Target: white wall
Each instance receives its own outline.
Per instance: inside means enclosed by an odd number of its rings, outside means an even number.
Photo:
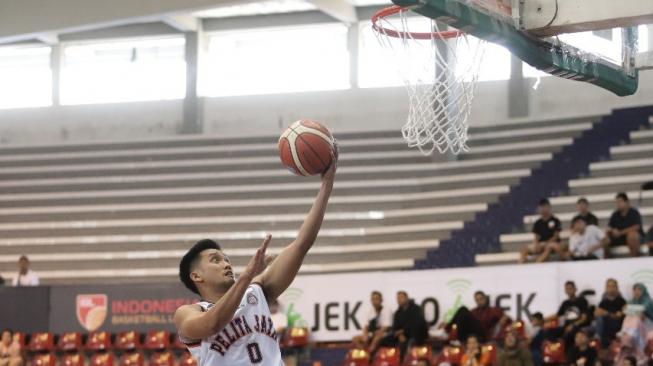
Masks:
[[[206,133],[220,135],[275,134],[297,118],[311,118],[324,121],[335,131],[399,129],[404,122],[407,112],[407,97],[403,88],[377,88],[270,95],[212,98],[203,98],[203,112]],[[13,144],[93,140],[151,138],[178,133],[182,122],[183,104],[181,100],[167,101],[37,108],[9,110],[0,110],[0,143]],[[537,90],[529,89],[530,115],[526,120],[537,120],[609,113],[612,108],[653,104],[653,72],[645,72],[640,75],[640,88],[634,96],[619,97],[592,85],[551,77],[542,78]],[[479,83],[469,123],[473,126],[485,126],[508,121],[508,81],[494,81]]]

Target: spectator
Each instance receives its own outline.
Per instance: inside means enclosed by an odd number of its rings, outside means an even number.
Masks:
[[[637,361],[635,357],[631,356],[626,356],[628,357],[624,357],[620,365],[616,365],[619,366],[637,366]]]
[[[5,284],[5,280],[1,275],[0,277],[0,287],[3,287]]]
[[[570,365],[581,366],[600,366],[596,349],[590,347],[588,334],[583,330],[576,333],[573,347],[567,353],[567,358]]]
[[[481,341],[491,341],[498,332],[505,327],[510,320],[504,313],[503,310],[497,307],[493,307],[489,305],[489,298],[483,291],[477,291],[474,295],[474,297],[477,307],[471,310],[472,315],[479,321],[483,332],[479,337]]]
[[[16,277],[14,278],[12,283],[14,287],[33,286],[39,286],[39,278],[34,272],[29,269],[30,263],[26,255],[22,255],[19,259],[18,263],[19,271]]]
[[[585,298],[576,296],[577,289],[574,281],[567,281],[565,284],[565,292],[568,297],[560,306],[557,314],[548,317],[547,320],[551,320],[562,319],[562,326],[551,330],[547,330],[546,338],[554,340],[561,337],[564,339],[566,349],[568,349],[573,345],[575,335],[580,328],[588,324],[588,304]]]
[[[461,342],[465,342],[470,335],[480,334],[480,337],[486,337],[481,323],[467,307],[461,306],[456,312],[448,324],[441,324],[440,327],[444,326],[449,334],[451,334],[455,325],[457,335],[456,339]]]
[[[521,250],[520,263],[528,262],[529,256],[534,256],[536,262],[543,262],[547,260],[552,253],[562,254],[563,247],[560,243],[560,239],[559,235],[561,230],[561,222],[552,213],[551,205],[548,199],[541,199],[538,205],[538,212],[540,217],[534,224],[532,232],[534,233],[534,240],[532,244],[526,247]]]
[[[421,308],[411,299],[409,299],[406,291],[399,291],[397,294],[398,309],[394,313],[391,332],[380,342],[382,346],[399,347],[401,351],[401,357],[403,358],[407,349],[411,346],[424,344],[428,336],[428,328]]]
[[[364,325],[362,334],[354,338],[353,342],[356,348],[368,348],[370,354],[374,354],[382,338],[388,331],[392,325],[392,315],[388,307],[384,307],[382,294],[378,291],[373,291],[371,294],[371,305],[368,311],[366,318],[367,323]]]
[[[504,342],[504,346],[499,354],[498,359],[497,366],[533,366],[533,357],[529,351],[529,350],[519,346],[518,342],[518,338],[515,332],[513,331],[507,333]]]
[[[2,331],[0,342],[0,366],[19,366],[23,364],[23,361],[20,350],[20,345],[16,342],[12,336],[12,332],[6,329]]]
[[[635,208],[630,207],[628,196],[623,192],[616,195],[616,203],[617,209],[612,215],[609,222],[609,227],[606,234],[609,241],[609,248],[627,245],[630,251],[630,255],[634,257],[639,255],[641,241],[643,236],[642,221],[640,214]]]
[[[599,226],[598,218],[594,214],[589,211],[589,201],[585,197],[581,197],[577,202],[577,210],[578,214],[572,219],[572,226],[574,221],[578,218],[582,219],[588,226],[590,225]]]
[[[619,334],[621,348],[617,357],[618,362],[628,356],[633,356],[642,362],[646,357],[644,352],[647,340],[653,338],[653,301],[649,295],[646,287],[642,283],[638,283],[633,286],[633,298],[627,305],[624,311],[626,315],[623,322],[621,330]]]
[[[602,347],[607,347],[614,338],[621,328],[624,317],[623,309],[626,304],[625,300],[620,294],[617,281],[611,278],[606,281],[605,292],[601,301],[595,311],[597,332],[600,338]]]
[[[531,327],[530,327],[528,335],[529,339],[529,349],[532,355],[534,365],[538,366],[542,364],[542,347],[544,340],[544,329],[543,331],[544,320],[543,316],[541,312],[537,312],[532,314],[530,318]]]
[[[465,352],[461,359],[461,366],[485,366],[490,364],[489,354],[483,354],[477,335],[470,335],[467,339],[466,343]]]
[[[572,220],[572,233],[569,239],[569,247],[563,256],[565,259],[582,260],[603,259],[604,255],[603,242],[605,235],[601,229],[594,225],[587,225],[585,220],[577,216]]]
[[[653,226],[652,224],[648,232],[647,233],[647,239],[649,251],[649,255],[652,256],[653,256]]]

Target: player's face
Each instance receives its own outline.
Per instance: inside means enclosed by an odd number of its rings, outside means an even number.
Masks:
[[[194,272],[205,283],[212,287],[229,288],[235,281],[235,276],[228,257],[221,250],[211,249],[207,249],[201,253],[201,258],[199,263]]]

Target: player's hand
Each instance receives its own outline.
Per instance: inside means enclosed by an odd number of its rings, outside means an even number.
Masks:
[[[266,261],[266,252],[268,245],[271,240],[271,234],[267,234],[263,241],[263,243],[250,260],[243,273],[243,275],[248,277],[251,279],[263,272],[267,266]]]
[[[322,174],[322,177],[323,181],[333,181],[335,176],[335,172],[336,172],[339,153],[339,146],[337,142],[338,141],[334,139],[334,149],[331,156],[332,160],[331,159],[331,164],[327,170]]]

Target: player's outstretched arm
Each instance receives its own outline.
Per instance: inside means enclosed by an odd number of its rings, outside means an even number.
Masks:
[[[253,282],[261,282],[269,301],[275,299],[282,293],[283,293],[292,282],[297,274],[307,252],[311,248],[315,241],[321,226],[332,189],[336,170],[336,156],[334,156],[332,166],[322,175],[322,184],[319,192],[311,208],[298,233],[297,238],[278,255],[270,265],[268,269]]]
[[[216,302],[212,308],[205,312],[201,310],[198,305],[186,305],[178,308],[174,316],[174,322],[179,333],[186,338],[193,340],[201,340],[218,332],[224,328],[232,319],[246,290],[254,278],[262,272],[265,268],[266,249],[271,239],[271,235],[267,235],[262,244],[250,261],[244,271],[226,293]]]

